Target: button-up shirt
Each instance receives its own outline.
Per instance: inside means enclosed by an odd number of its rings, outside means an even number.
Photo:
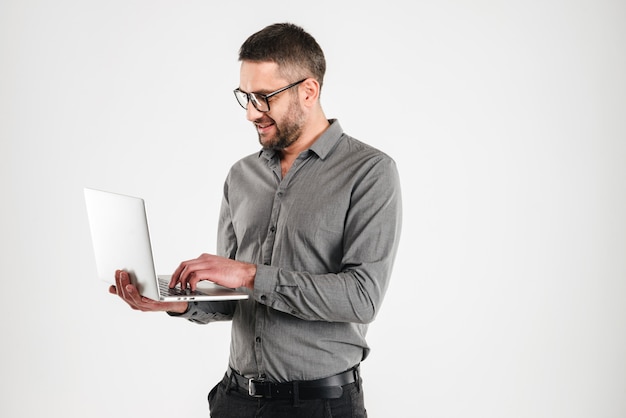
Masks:
[[[331,124],[309,149],[301,153],[283,179],[278,152],[267,149],[246,157],[233,165],[226,179],[219,221],[217,254],[258,265],[253,289],[248,300],[228,302],[191,302],[188,311],[181,316],[198,323],[232,319],[230,367],[246,377],[260,377],[276,382],[317,379],[342,372],[360,363],[369,353],[366,335],[368,325],[378,313],[389,282],[401,230],[401,198],[399,177],[395,163],[388,155],[343,133],[338,121],[330,120]]]

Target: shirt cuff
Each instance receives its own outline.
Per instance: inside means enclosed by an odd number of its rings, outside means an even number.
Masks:
[[[260,303],[268,305],[270,300],[271,295],[275,292],[278,281],[278,268],[260,264],[262,265],[257,265],[257,269],[255,277],[253,298]]]

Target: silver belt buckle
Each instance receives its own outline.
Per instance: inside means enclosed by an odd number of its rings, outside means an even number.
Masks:
[[[256,383],[263,383],[263,381],[262,380],[252,379],[254,378],[248,380],[248,390],[249,396],[258,398],[263,397],[263,394],[257,394],[256,391]]]

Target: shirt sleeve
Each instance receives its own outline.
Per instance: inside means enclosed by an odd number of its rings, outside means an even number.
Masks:
[[[195,323],[202,324],[206,324],[212,322],[231,320],[237,305],[237,301],[219,301],[215,302],[189,302],[187,311],[181,314],[170,312],[166,312],[173,317],[183,318]]]
[[[346,215],[341,272],[315,275],[306,272],[290,271],[273,266],[258,265],[253,296],[256,301],[305,320],[339,322],[368,323],[373,321],[380,307],[388,285],[400,237],[402,212],[400,184],[395,162],[386,156],[378,161],[357,184],[352,192],[350,209]]]

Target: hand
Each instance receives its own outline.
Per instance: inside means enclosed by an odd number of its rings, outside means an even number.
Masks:
[[[179,282],[184,290],[189,286],[192,291],[196,290],[197,283],[204,280],[210,281],[219,285],[230,288],[247,287],[253,290],[256,271],[256,265],[242,262],[219,256],[208,254],[202,254],[198,258],[182,262],[172,276],[169,286],[173,289]]]
[[[127,272],[118,269],[115,274],[115,279],[116,285],[110,286],[109,291],[111,293],[119,296],[133,309],[146,312],[165,311],[179,313],[183,313],[187,310],[188,306],[187,302],[164,302],[156,301],[140,295],[136,287],[130,283],[130,278]]]

